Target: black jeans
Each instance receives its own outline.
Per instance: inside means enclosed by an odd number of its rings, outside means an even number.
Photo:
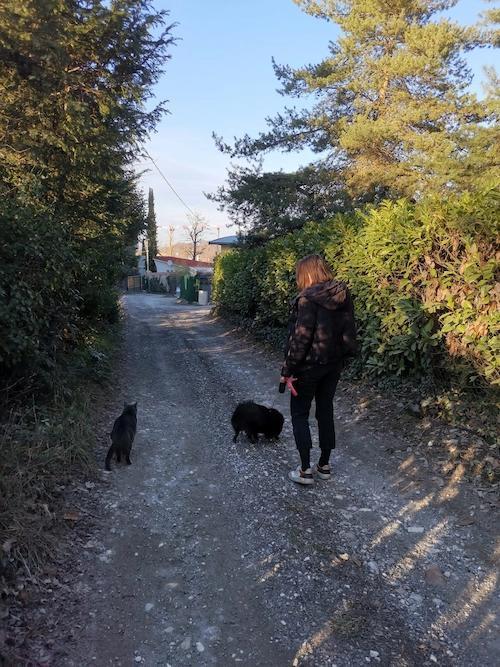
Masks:
[[[298,394],[297,398],[291,395],[290,407],[294,437],[301,459],[302,471],[310,467],[310,451],[312,444],[309,422],[309,411],[314,397],[316,406],[315,416],[318,424],[319,442],[321,453],[319,465],[323,466],[328,464],[331,451],[335,446],[335,436],[333,406],[333,401],[341,370],[341,362],[315,367],[300,374],[294,384]]]

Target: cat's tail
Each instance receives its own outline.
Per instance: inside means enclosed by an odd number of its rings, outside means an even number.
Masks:
[[[111,460],[114,450],[114,444],[111,444],[111,445],[106,456],[105,463],[105,470],[110,471],[111,471],[111,467],[110,464]]]

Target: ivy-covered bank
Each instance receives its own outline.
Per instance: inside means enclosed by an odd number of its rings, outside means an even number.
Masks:
[[[322,254],[330,261],[337,277],[347,282],[354,296],[361,351],[357,363],[359,369],[371,376],[434,377],[460,387],[492,388],[500,382],[499,364],[500,287],[498,276],[500,255],[498,243],[499,221],[499,191],[491,188],[480,193],[452,196],[447,199],[428,198],[416,204],[404,200],[389,202],[350,214],[340,214],[327,222],[307,224],[303,229],[271,241],[262,247],[235,250],[218,258],[214,278],[214,296],[219,313],[250,321],[259,335],[276,344],[283,340],[289,304],[295,293],[294,268],[299,257],[315,252]]]

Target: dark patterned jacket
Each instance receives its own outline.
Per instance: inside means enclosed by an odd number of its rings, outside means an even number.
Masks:
[[[346,284],[335,279],[311,286],[302,291],[293,302],[290,315],[284,365],[281,374],[286,377],[302,373],[313,367],[339,361],[356,353],[357,347],[353,302]]]

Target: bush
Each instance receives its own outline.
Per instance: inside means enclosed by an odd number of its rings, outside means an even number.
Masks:
[[[294,275],[295,263],[300,257],[313,252],[323,254],[330,262],[337,276],[347,282],[354,296],[361,347],[359,364],[368,375],[431,376],[456,380],[462,386],[491,386],[500,382],[498,357],[499,299],[497,276],[500,256],[496,244],[498,233],[498,192],[489,188],[482,193],[453,196],[446,200],[428,198],[417,204],[406,201],[389,202],[352,214],[340,214],[325,224],[309,223],[302,230],[272,241],[262,248],[236,250],[218,258],[214,278],[214,296],[219,312],[253,319],[255,327],[261,331],[284,329],[290,301],[296,292]]]
[[[126,272],[139,235],[146,223],[144,201],[132,166],[142,143],[156,125],[165,110],[163,105],[145,105],[169,55],[172,27],[166,24],[167,11],[155,11],[147,1],[135,0],[58,3],[22,2],[7,0],[2,3],[2,29],[0,33],[0,115],[3,121],[0,145],[0,226],[3,232],[0,247],[0,392],[29,383],[45,397],[47,388],[54,380],[60,357],[80,343],[88,330],[119,319],[115,287]]]
[[[2,243],[0,247],[0,370],[4,380],[21,369],[25,379],[37,372],[43,378],[54,364],[56,351],[63,351],[72,339],[81,299],[74,286],[74,268],[76,261],[68,236],[63,227],[42,215],[37,215],[29,209],[19,210],[5,207],[0,213],[0,223],[2,230]]]
[[[61,377],[60,361],[67,354],[82,345],[86,336],[96,327],[118,323],[119,318],[118,293],[115,286],[122,272],[122,258],[127,259],[125,251],[116,249],[108,243],[106,249],[108,265],[103,262],[91,262],[82,250],[80,242],[73,237],[64,221],[49,211],[41,213],[13,202],[0,205],[0,225],[2,229],[2,241],[0,248],[0,392],[12,385],[22,383],[23,393],[28,386],[43,393],[59,385]]]

